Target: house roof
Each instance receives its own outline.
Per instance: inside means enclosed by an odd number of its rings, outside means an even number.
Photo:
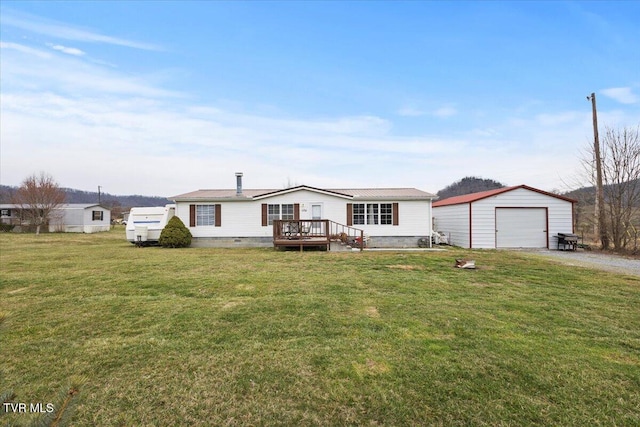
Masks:
[[[85,209],[90,207],[94,207],[98,206],[103,208],[109,210],[109,209],[97,203],[91,203],[87,204],[63,204],[59,205],[58,209]],[[0,208],[5,209],[21,209],[24,205],[16,204],[0,204]]]
[[[504,193],[518,189],[524,189],[542,194],[548,196],[564,200],[573,203],[577,203],[577,201],[566,197],[551,193],[524,185],[517,185],[519,186],[505,187],[497,189],[457,196],[433,202],[433,208],[437,207],[471,203],[480,200]]]
[[[105,209],[108,209],[103,206],[97,203],[89,203],[87,204],[64,204],[59,207],[62,209],[84,209],[92,207],[101,207]]]
[[[286,189],[243,189],[242,195],[237,195],[235,189],[204,189],[170,197],[171,200],[178,201],[191,201],[204,200],[227,201],[248,201],[261,199],[303,190],[326,194],[342,198],[367,200],[380,199],[411,200],[429,200],[435,198],[436,195],[413,188],[371,188],[349,189],[323,189],[302,185]]]

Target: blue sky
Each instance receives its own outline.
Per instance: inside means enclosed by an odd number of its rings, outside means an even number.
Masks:
[[[244,171],[244,185],[249,188],[282,188],[290,183],[322,187],[414,187],[433,193],[466,176],[492,178],[509,185],[525,184],[547,190],[564,190],[578,186],[583,177],[580,156],[593,137],[589,93],[596,92],[600,127],[636,127],[640,119],[640,2],[495,2],[267,2],[73,1],[63,2],[3,1],[0,7],[0,183],[17,186],[28,175],[42,171],[50,173],[61,186],[117,194],[174,195],[202,188],[234,188],[236,171]]]

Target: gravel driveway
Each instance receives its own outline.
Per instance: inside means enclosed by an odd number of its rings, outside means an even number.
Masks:
[[[600,269],[623,274],[628,274],[640,276],[640,260],[596,251],[582,251],[584,250],[572,251],[541,250],[537,251],[531,251],[532,254],[558,260],[564,264],[572,266],[579,266]]]

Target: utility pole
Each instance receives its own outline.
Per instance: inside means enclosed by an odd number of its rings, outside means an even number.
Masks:
[[[603,182],[600,148],[597,119],[596,99],[595,92],[586,98],[592,102],[593,130],[594,128],[594,150],[596,166],[596,201],[597,227],[598,229],[596,234],[599,235],[601,243],[603,249],[607,249],[609,245],[605,222],[606,216],[604,205]]]
[[[98,203],[101,204],[101,186],[98,186]]]

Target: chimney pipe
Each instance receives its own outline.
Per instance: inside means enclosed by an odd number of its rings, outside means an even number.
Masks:
[[[241,172],[237,172],[235,173],[237,184],[236,195],[238,196],[242,195],[242,181],[243,173]]]

